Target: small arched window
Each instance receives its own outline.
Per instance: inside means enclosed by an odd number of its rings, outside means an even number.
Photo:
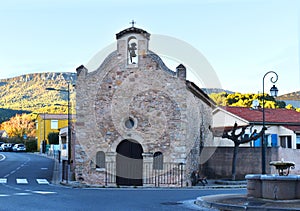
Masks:
[[[105,168],[105,153],[102,151],[98,151],[96,155],[96,168]]]
[[[163,170],[163,154],[160,152],[155,152],[153,158],[153,169],[156,170]]]

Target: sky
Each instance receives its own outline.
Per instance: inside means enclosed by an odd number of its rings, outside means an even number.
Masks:
[[[121,0],[12,0],[0,2],[0,79],[13,77],[29,73],[54,72],[75,72],[76,67],[87,64],[98,52],[115,42],[115,34],[131,26],[129,22],[135,19],[135,26],[144,29],[152,35],[159,35],[168,36],[182,41],[194,48],[206,59],[215,72],[220,82],[220,87],[227,90],[245,93],[261,93],[263,88],[263,77],[269,71],[275,71],[278,75],[277,87],[280,95],[300,90],[300,69],[299,64],[300,36],[300,3],[296,0],[163,0],[142,1],[138,0],[127,1]],[[188,69],[188,76],[191,81],[198,70],[190,70],[188,61],[181,61]],[[265,93],[273,85],[270,80],[273,75],[269,73],[265,78]],[[176,58],[164,60],[166,64],[173,68],[177,65]],[[151,36],[149,46],[151,50]],[[177,50],[184,52],[184,48]],[[200,81],[199,87],[203,86]]]

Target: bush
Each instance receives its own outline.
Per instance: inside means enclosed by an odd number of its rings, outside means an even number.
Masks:
[[[38,140],[34,139],[29,140],[31,139],[27,140],[26,141],[25,143],[26,147],[26,151],[29,152],[36,152],[37,150],[37,141]]]

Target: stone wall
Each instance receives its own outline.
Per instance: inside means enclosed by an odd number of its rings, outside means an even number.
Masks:
[[[293,169],[291,170],[291,174],[295,174],[300,175],[300,151],[299,149],[295,149],[281,148],[282,147],[278,148],[278,155],[277,159],[273,159],[276,160],[282,160],[295,162],[295,169]],[[275,173],[274,166],[273,168],[273,169]]]
[[[231,171],[233,151],[233,147],[218,147],[214,154],[211,157],[203,166],[203,172],[208,178],[215,179],[231,179]],[[247,174],[261,174],[261,148],[256,148],[240,147],[239,149],[236,169],[237,175],[237,179],[244,179]],[[291,174],[299,174],[300,164],[300,151],[295,149],[275,148],[267,148],[266,163],[266,170],[267,174],[278,174],[274,167],[269,165],[269,161],[281,160],[282,158],[287,161],[292,161],[296,163],[296,168],[291,170]]]

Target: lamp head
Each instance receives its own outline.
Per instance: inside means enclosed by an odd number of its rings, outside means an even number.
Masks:
[[[271,96],[276,97],[277,97],[278,93],[278,88],[274,85],[273,85],[270,90],[270,92]]]

